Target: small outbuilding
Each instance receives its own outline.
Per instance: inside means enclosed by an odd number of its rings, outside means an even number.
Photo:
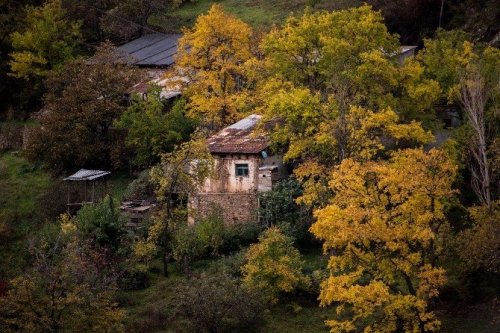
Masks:
[[[71,215],[75,214],[83,205],[96,203],[103,198],[108,192],[107,180],[107,176],[112,173],[108,171],[80,169],[79,171],[72,175],[63,179],[67,182],[67,212]]]

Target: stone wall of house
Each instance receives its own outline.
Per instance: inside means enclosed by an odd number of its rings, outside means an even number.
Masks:
[[[194,223],[197,216],[206,216],[211,212],[214,207],[220,207],[222,211],[224,221],[226,225],[230,225],[239,223],[258,222],[258,198],[257,193],[199,193],[189,197],[188,207],[190,211],[189,218],[189,223]]]

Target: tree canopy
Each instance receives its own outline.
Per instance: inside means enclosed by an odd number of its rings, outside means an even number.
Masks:
[[[12,60],[10,61],[11,75],[27,80],[47,77],[51,70],[60,68],[65,62],[73,58],[76,54],[76,50],[81,40],[80,26],[80,22],[71,22],[66,17],[66,12],[62,7],[60,0],[51,0],[46,2],[43,6],[35,7],[28,6],[25,26],[20,30],[13,33],[11,37],[13,50],[10,54]]]
[[[48,89],[44,99],[44,107],[39,121],[41,126],[35,128],[29,136],[27,152],[29,157],[35,161],[42,161],[46,166],[55,171],[72,170],[83,167],[112,167],[120,164],[123,160],[123,143],[117,138],[112,136],[110,129],[114,120],[122,114],[126,109],[123,98],[125,92],[139,80],[139,75],[117,55],[109,44],[103,44],[92,59],[77,59],[66,64],[62,70],[52,74],[46,84]]]
[[[348,332],[357,329],[390,332],[401,330],[408,331],[435,331],[439,329],[439,321],[429,308],[428,301],[438,295],[438,289],[446,283],[446,272],[439,264],[449,230],[445,215],[446,207],[455,194],[452,185],[456,175],[456,167],[443,151],[433,149],[427,153],[417,149],[394,152],[388,161],[360,163],[348,158],[334,169],[329,185],[334,195],[326,207],[315,212],[317,220],[311,228],[313,234],[324,241],[324,251],[333,250],[328,266],[331,275],[322,283],[320,298],[322,306],[340,302],[338,308],[339,314],[352,314],[343,319],[327,320],[332,332]]]
[[[183,36],[179,41],[178,56],[176,62],[177,71],[180,76],[188,79],[185,91],[188,102],[189,115],[199,119],[208,127],[213,130],[217,130],[239,119],[248,108],[249,98],[247,89],[249,83],[247,79],[245,64],[252,59],[252,29],[247,24],[235,17],[225,13],[220,5],[214,4],[207,14],[199,16],[193,28],[184,30]]]

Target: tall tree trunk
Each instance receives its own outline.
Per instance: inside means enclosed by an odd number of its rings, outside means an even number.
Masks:
[[[468,122],[473,132],[469,150],[470,159],[468,164],[472,177],[472,186],[473,190],[482,204],[491,207],[491,178],[487,153],[487,141],[485,129],[485,106],[487,98],[487,91],[484,80],[480,73],[471,71],[464,75],[460,83],[461,87],[460,101],[467,116]]]

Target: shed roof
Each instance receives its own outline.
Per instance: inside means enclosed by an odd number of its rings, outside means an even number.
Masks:
[[[97,170],[93,170],[81,169],[74,174],[68,177],[64,178],[64,180],[76,181],[93,180],[103,177],[112,173],[108,171]]]
[[[267,136],[258,133],[254,133],[254,130],[262,116],[253,114],[225,128],[216,134],[210,137],[207,142],[210,152],[216,154],[232,153],[251,154],[257,154],[266,149],[270,145]]]
[[[174,59],[177,52],[177,44],[178,40],[181,36],[181,34],[171,34],[156,33],[145,35],[121,46],[117,49],[125,56],[131,59],[131,63],[140,66],[169,66],[173,64],[175,59]]]

